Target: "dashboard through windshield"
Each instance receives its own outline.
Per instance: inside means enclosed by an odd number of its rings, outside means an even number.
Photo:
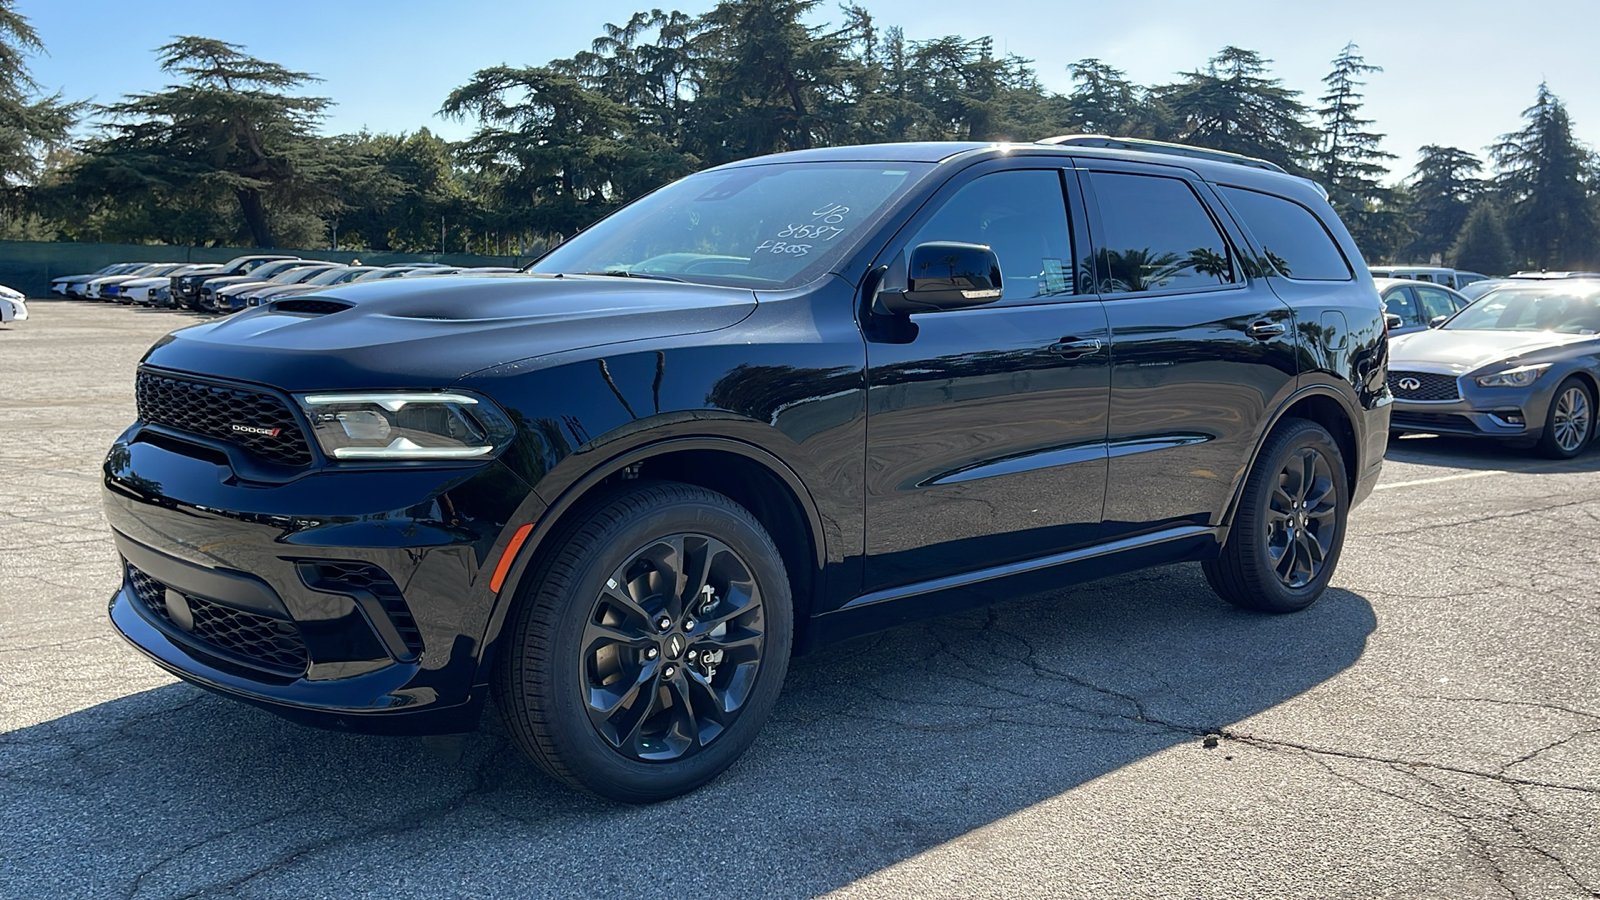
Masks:
[[[785,289],[800,286],[830,271],[932,165],[900,162],[816,162],[748,166],[704,172],[675,182],[631,204],[563,243],[528,270],[536,273],[601,274],[677,280],[761,289]]]

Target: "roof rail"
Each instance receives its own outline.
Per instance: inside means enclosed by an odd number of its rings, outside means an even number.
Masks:
[[[1049,137],[1036,142],[1042,144],[1142,151],[1194,158],[1245,166],[1281,173],[1288,174],[1284,168],[1269,161],[1228,152],[1144,139],[1114,137],[1103,135],[1074,134]]]

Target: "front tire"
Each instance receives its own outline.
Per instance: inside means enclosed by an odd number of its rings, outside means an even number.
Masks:
[[[728,497],[694,485],[663,482],[638,484],[597,504],[558,537],[516,603],[498,670],[496,699],[513,741],[543,769],[567,785],[626,803],[652,803],[694,790],[721,774],[749,748],[775,703],[786,673],[794,625],[790,585],[779,551],[756,518]]]
[[[1556,459],[1570,459],[1584,451],[1594,437],[1595,423],[1595,398],[1586,384],[1579,377],[1569,376],[1556,388],[1537,447],[1543,455]]]
[[[1246,481],[1235,517],[1219,557],[1202,563],[1204,574],[1216,593],[1234,606],[1257,611],[1279,613],[1304,610],[1323,594],[1339,559],[1345,530],[1349,493],[1345,464],[1337,441],[1321,426],[1309,420],[1290,419],[1280,423],[1268,439]]]

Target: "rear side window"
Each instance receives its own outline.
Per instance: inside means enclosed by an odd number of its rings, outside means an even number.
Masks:
[[[1272,265],[1287,277],[1299,280],[1328,281],[1349,281],[1353,276],[1348,263],[1324,225],[1308,208],[1289,200],[1243,188],[1220,187],[1221,192],[1240,215]]]
[[[1108,273],[1100,291],[1107,294],[1216,288],[1236,281],[1229,247],[1199,198],[1185,181],[1171,177],[1095,172],[1090,175],[1104,232],[1098,236],[1099,254]]]

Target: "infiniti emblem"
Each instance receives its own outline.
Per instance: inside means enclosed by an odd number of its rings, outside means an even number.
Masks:
[[[1397,384],[1402,389],[1410,391],[1420,390],[1421,384],[1420,380],[1414,377],[1405,377],[1398,380]]]
[[[666,643],[665,654],[668,659],[677,659],[685,649],[686,641],[685,637],[681,634],[673,634]]]

